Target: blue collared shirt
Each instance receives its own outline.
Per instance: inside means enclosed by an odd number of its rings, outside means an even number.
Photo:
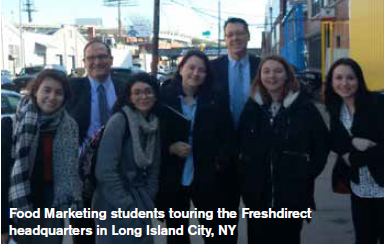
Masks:
[[[97,89],[100,84],[104,86],[107,102],[108,109],[109,111],[109,115],[111,114],[112,108],[115,103],[117,98],[113,82],[112,81],[111,76],[108,76],[107,80],[105,82],[101,83],[97,81],[89,76],[88,77],[89,81],[90,79],[91,91],[91,108],[90,125],[87,132],[87,136],[89,137],[93,136],[96,131],[102,126],[100,120],[99,107],[98,94]]]
[[[243,57],[243,58],[239,60],[235,60],[228,55],[229,62],[228,65],[228,83],[229,89],[230,103],[232,115],[234,115],[233,112],[235,101],[242,100],[240,101],[243,105],[243,108],[248,99],[250,91],[251,82],[250,73],[250,69],[249,56],[247,55]],[[240,62],[242,66],[242,70],[243,90],[243,96],[241,97],[236,97],[234,94],[234,86],[236,85],[237,81],[236,72],[237,67],[236,67],[238,62]]]
[[[196,110],[197,106],[196,99],[194,101],[192,105],[186,104],[183,97],[184,96],[180,96],[180,100],[181,102],[183,115],[188,119],[191,123],[189,134],[188,142],[192,147],[193,143],[193,128],[195,117]],[[194,168],[193,150],[191,148],[191,153],[186,159],[183,171],[181,184],[184,186],[190,186],[193,180]]]

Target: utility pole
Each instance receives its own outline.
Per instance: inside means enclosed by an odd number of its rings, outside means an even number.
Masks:
[[[22,0],[19,0],[19,25],[20,43],[20,51],[19,58],[22,69],[23,68],[25,67],[25,62],[24,45],[23,35],[22,22]]]
[[[160,9],[160,0],[154,0],[154,12],[153,29],[152,52],[152,56],[151,71],[152,75],[156,77],[158,68],[157,69],[158,61],[158,53],[159,37],[159,33],[160,19],[159,15]]]
[[[118,1],[118,34],[120,41],[122,37],[122,29],[121,14],[121,1]]]
[[[221,39],[220,41],[221,33],[221,2],[222,1],[218,0],[218,56],[220,56],[221,50]]]
[[[36,12],[36,9],[34,8],[34,4],[32,0],[26,0],[25,5],[24,3],[25,7],[24,11],[28,13],[28,22],[31,23],[32,21],[32,12]]]
[[[118,9],[118,33],[119,41],[121,41],[122,37],[123,30],[121,18],[121,7],[126,6],[137,6],[136,0],[104,0],[104,6],[115,7],[119,8]]]

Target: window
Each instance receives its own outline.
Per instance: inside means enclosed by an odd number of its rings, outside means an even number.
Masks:
[[[320,13],[320,10],[323,6],[324,8],[324,0],[312,0],[312,13],[311,15],[312,17],[315,16]]]
[[[341,38],[339,34],[336,39],[336,47],[339,48],[341,47]]]
[[[11,113],[11,109],[9,104],[8,101],[7,97],[2,95],[1,98],[1,113],[3,114],[7,114]]]
[[[15,113],[17,108],[17,106],[20,100],[20,98],[16,96],[10,95],[12,96],[8,96],[8,101],[10,105],[12,112],[13,113]]]
[[[13,114],[16,112],[17,106],[20,100],[20,97],[12,95],[6,94],[2,94],[1,97],[1,113],[4,114]]]

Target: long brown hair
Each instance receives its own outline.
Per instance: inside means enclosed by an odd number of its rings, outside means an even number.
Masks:
[[[363,109],[364,106],[369,106],[370,100],[370,92],[367,87],[366,83],[361,66],[354,60],[350,58],[341,58],[333,63],[330,68],[327,75],[326,79],[325,94],[325,104],[328,110],[328,111],[334,107],[339,108],[343,102],[341,97],[337,94],[335,92],[332,85],[333,79],[333,75],[334,71],[338,66],[343,65],[350,67],[353,71],[357,79],[358,83],[358,87],[356,93],[354,94],[355,100],[355,104],[358,109]]]
[[[271,60],[281,63],[284,68],[286,72],[287,76],[287,80],[284,85],[283,91],[279,100],[282,101],[290,91],[295,92],[299,90],[299,84],[295,76],[292,66],[282,57],[278,55],[273,55],[265,57],[261,61],[257,73],[256,77],[253,79],[250,91],[250,98],[254,101],[254,97],[257,91],[259,91],[262,99],[264,103],[271,103],[272,99],[270,95],[267,90],[262,83],[261,78],[261,71],[263,66],[267,61]]]

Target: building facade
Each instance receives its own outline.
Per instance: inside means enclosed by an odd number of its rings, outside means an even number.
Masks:
[[[350,37],[351,57],[358,61],[364,72],[365,79],[370,89],[378,91],[384,91],[384,43],[384,1],[380,0],[367,0],[363,1],[355,0],[351,0],[351,6]]]
[[[1,60],[0,58],[1,66],[0,64],[2,70],[7,70],[13,73],[20,70],[23,65],[23,60],[21,46],[20,30],[16,28],[16,26],[10,22],[2,15],[1,18],[1,37],[0,41],[1,45]]]
[[[330,65],[335,60],[342,57],[346,57],[350,56],[349,21],[350,0],[269,0],[266,12],[266,26],[263,38],[263,54],[279,54],[285,57],[298,70],[308,69],[310,70],[321,71],[324,75]]]
[[[80,33],[75,26],[66,25],[60,26],[48,26],[26,25],[21,30],[13,24],[2,17],[1,40],[1,68],[12,72],[17,73],[24,67],[39,65],[48,65],[52,64],[64,66],[69,74],[73,68],[83,67],[83,49],[87,41]]]

